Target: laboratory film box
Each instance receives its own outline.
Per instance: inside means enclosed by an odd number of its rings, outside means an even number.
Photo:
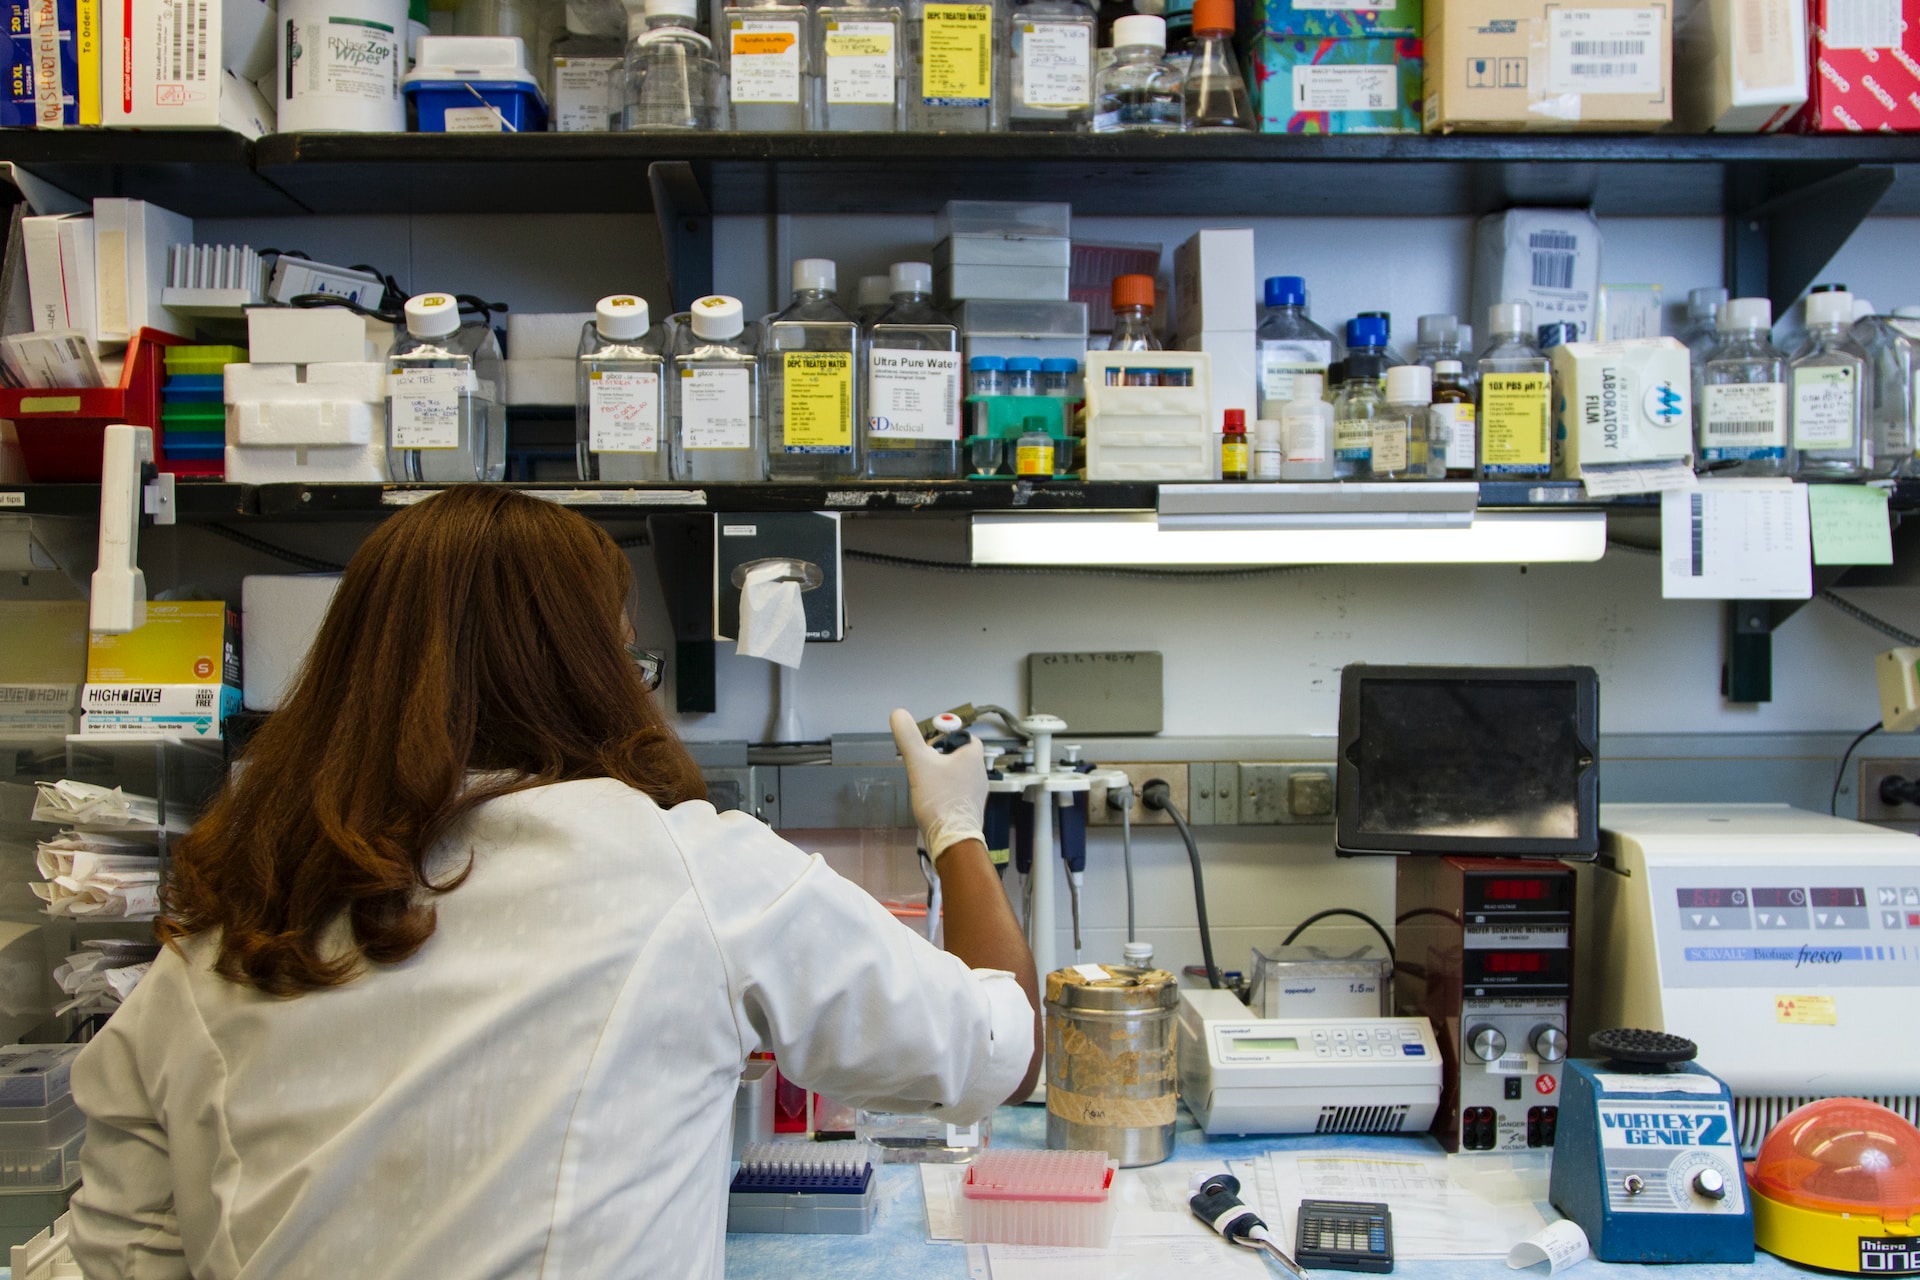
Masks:
[[[1685,345],[1670,336],[1610,342],[1571,342],[1550,350],[1553,378],[1553,459],[1555,476],[1566,479],[1593,477],[1624,466],[1645,467],[1655,464],[1691,465],[1693,424],[1689,354]]]
[[[1805,0],[1700,0],[1680,19],[1675,38],[1675,122],[1683,132],[1773,132],[1785,127],[1808,97],[1808,45]]]
[[[162,734],[219,739],[224,718],[241,707],[241,664],[238,614],[222,601],[148,602],[146,624],[124,635],[93,634],[89,637],[81,735],[118,736]]]
[[[1600,0],[1573,8],[1550,0],[1433,0],[1426,9],[1424,122],[1427,131],[1627,131],[1660,129],[1672,120],[1672,10],[1667,0]]]
[[[1799,132],[1920,132],[1920,0],[1810,0],[1812,74],[1806,103],[1790,127]]]
[[[87,663],[88,606],[85,601],[0,600],[0,735],[66,735],[74,730]]]
[[[1377,7],[1331,0],[1257,0],[1254,29],[1275,36],[1359,38],[1421,37],[1423,26],[1423,0],[1392,0]]]
[[[1557,322],[1575,323],[1578,338],[1589,341],[1596,333],[1602,241],[1597,221],[1587,210],[1559,208],[1517,208],[1483,216],[1476,225],[1471,288],[1472,323],[1485,339],[1490,309],[1497,302],[1524,302],[1530,305],[1533,326]]]
[[[1261,33],[1248,54],[1261,133],[1333,134],[1420,133],[1423,79],[1422,41],[1416,36],[1393,38],[1347,38],[1284,36]]]

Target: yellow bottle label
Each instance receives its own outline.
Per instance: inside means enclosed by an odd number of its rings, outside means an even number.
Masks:
[[[823,453],[851,452],[854,436],[852,354],[847,352],[788,352],[783,354],[784,444],[788,451]]]
[[[1549,461],[1550,376],[1546,373],[1486,374],[1482,377],[1482,435],[1484,451],[1482,465],[1490,467],[1545,467]]]
[[[1221,456],[1223,474],[1238,475],[1245,475],[1249,468],[1249,453],[1248,446],[1244,439],[1223,442]]]
[[[928,4],[923,10],[922,98],[932,104],[946,106],[975,106],[987,104],[992,92],[993,10],[989,5]]]
[[[1054,449],[1051,442],[1044,445],[1019,445],[1016,450],[1016,470],[1018,476],[1052,476],[1054,469]]]

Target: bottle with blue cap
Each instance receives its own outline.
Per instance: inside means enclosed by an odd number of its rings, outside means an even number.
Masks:
[[[1075,384],[1080,372],[1079,361],[1070,358],[1052,357],[1041,360],[1041,394],[1070,399],[1078,399]]]
[[[652,329],[648,303],[636,295],[612,295],[597,302],[594,319],[584,326],[576,363],[576,430],[578,473],[583,481],[665,482],[671,478],[669,437],[664,429],[665,362],[661,341]]]
[[[1297,276],[1267,277],[1264,286],[1265,307],[1256,334],[1259,363],[1261,416],[1279,419],[1281,406],[1294,398],[1294,377],[1306,372],[1325,378],[1329,365],[1341,355],[1339,342],[1334,335],[1311,320],[1307,312],[1305,280]]]
[[[1384,382],[1389,365],[1387,324],[1377,316],[1361,316],[1347,322],[1345,376],[1334,401],[1334,474],[1337,479],[1365,480],[1371,477],[1373,440],[1376,426],[1387,417],[1388,409],[1384,394]]]
[[[676,328],[669,379],[669,406],[673,432],[673,468],[675,480],[704,482],[765,480],[767,476],[761,373],[761,326],[746,322],[741,301],[725,295],[708,295],[692,302],[687,323]]]
[[[958,328],[932,304],[932,266],[924,262],[900,262],[891,265],[892,306],[871,325],[867,354],[866,419],[867,474],[873,478],[948,479],[959,475],[959,441],[961,434],[962,361]]]
[[[406,327],[388,357],[386,410],[389,476],[396,482],[454,482],[499,481],[505,471],[505,417],[502,397],[504,368],[497,337],[485,317],[463,325],[455,295],[431,292],[408,299],[404,309]]]

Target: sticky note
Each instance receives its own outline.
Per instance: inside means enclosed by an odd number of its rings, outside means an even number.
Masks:
[[[1818,565],[1891,565],[1893,560],[1887,491],[1869,485],[1809,485],[1809,501],[1814,563]]]
[[[1776,995],[1776,1022],[1785,1024],[1834,1026],[1838,1024],[1834,998],[1829,995]]]

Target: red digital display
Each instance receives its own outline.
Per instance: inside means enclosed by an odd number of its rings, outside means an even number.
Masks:
[[[1547,881],[1540,879],[1495,879],[1484,882],[1484,892],[1486,900],[1503,902],[1510,901],[1537,901],[1545,899],[1548,894]]]
[[[1681,909],[1707,909],[1744,908],[1748,902],[1746,890],[1737,888],[1683,888],[1676,891]]]
[[[1490,952],[1484,958],[1484,971],[1489,974],[1535,974],[1545,971],[1545,958],[1540,952]]]
[[[1810,890],[1811,904],[1816,907],[1864,907],[1867,902],[1862,888],[1825,888],[1815,887]]]

